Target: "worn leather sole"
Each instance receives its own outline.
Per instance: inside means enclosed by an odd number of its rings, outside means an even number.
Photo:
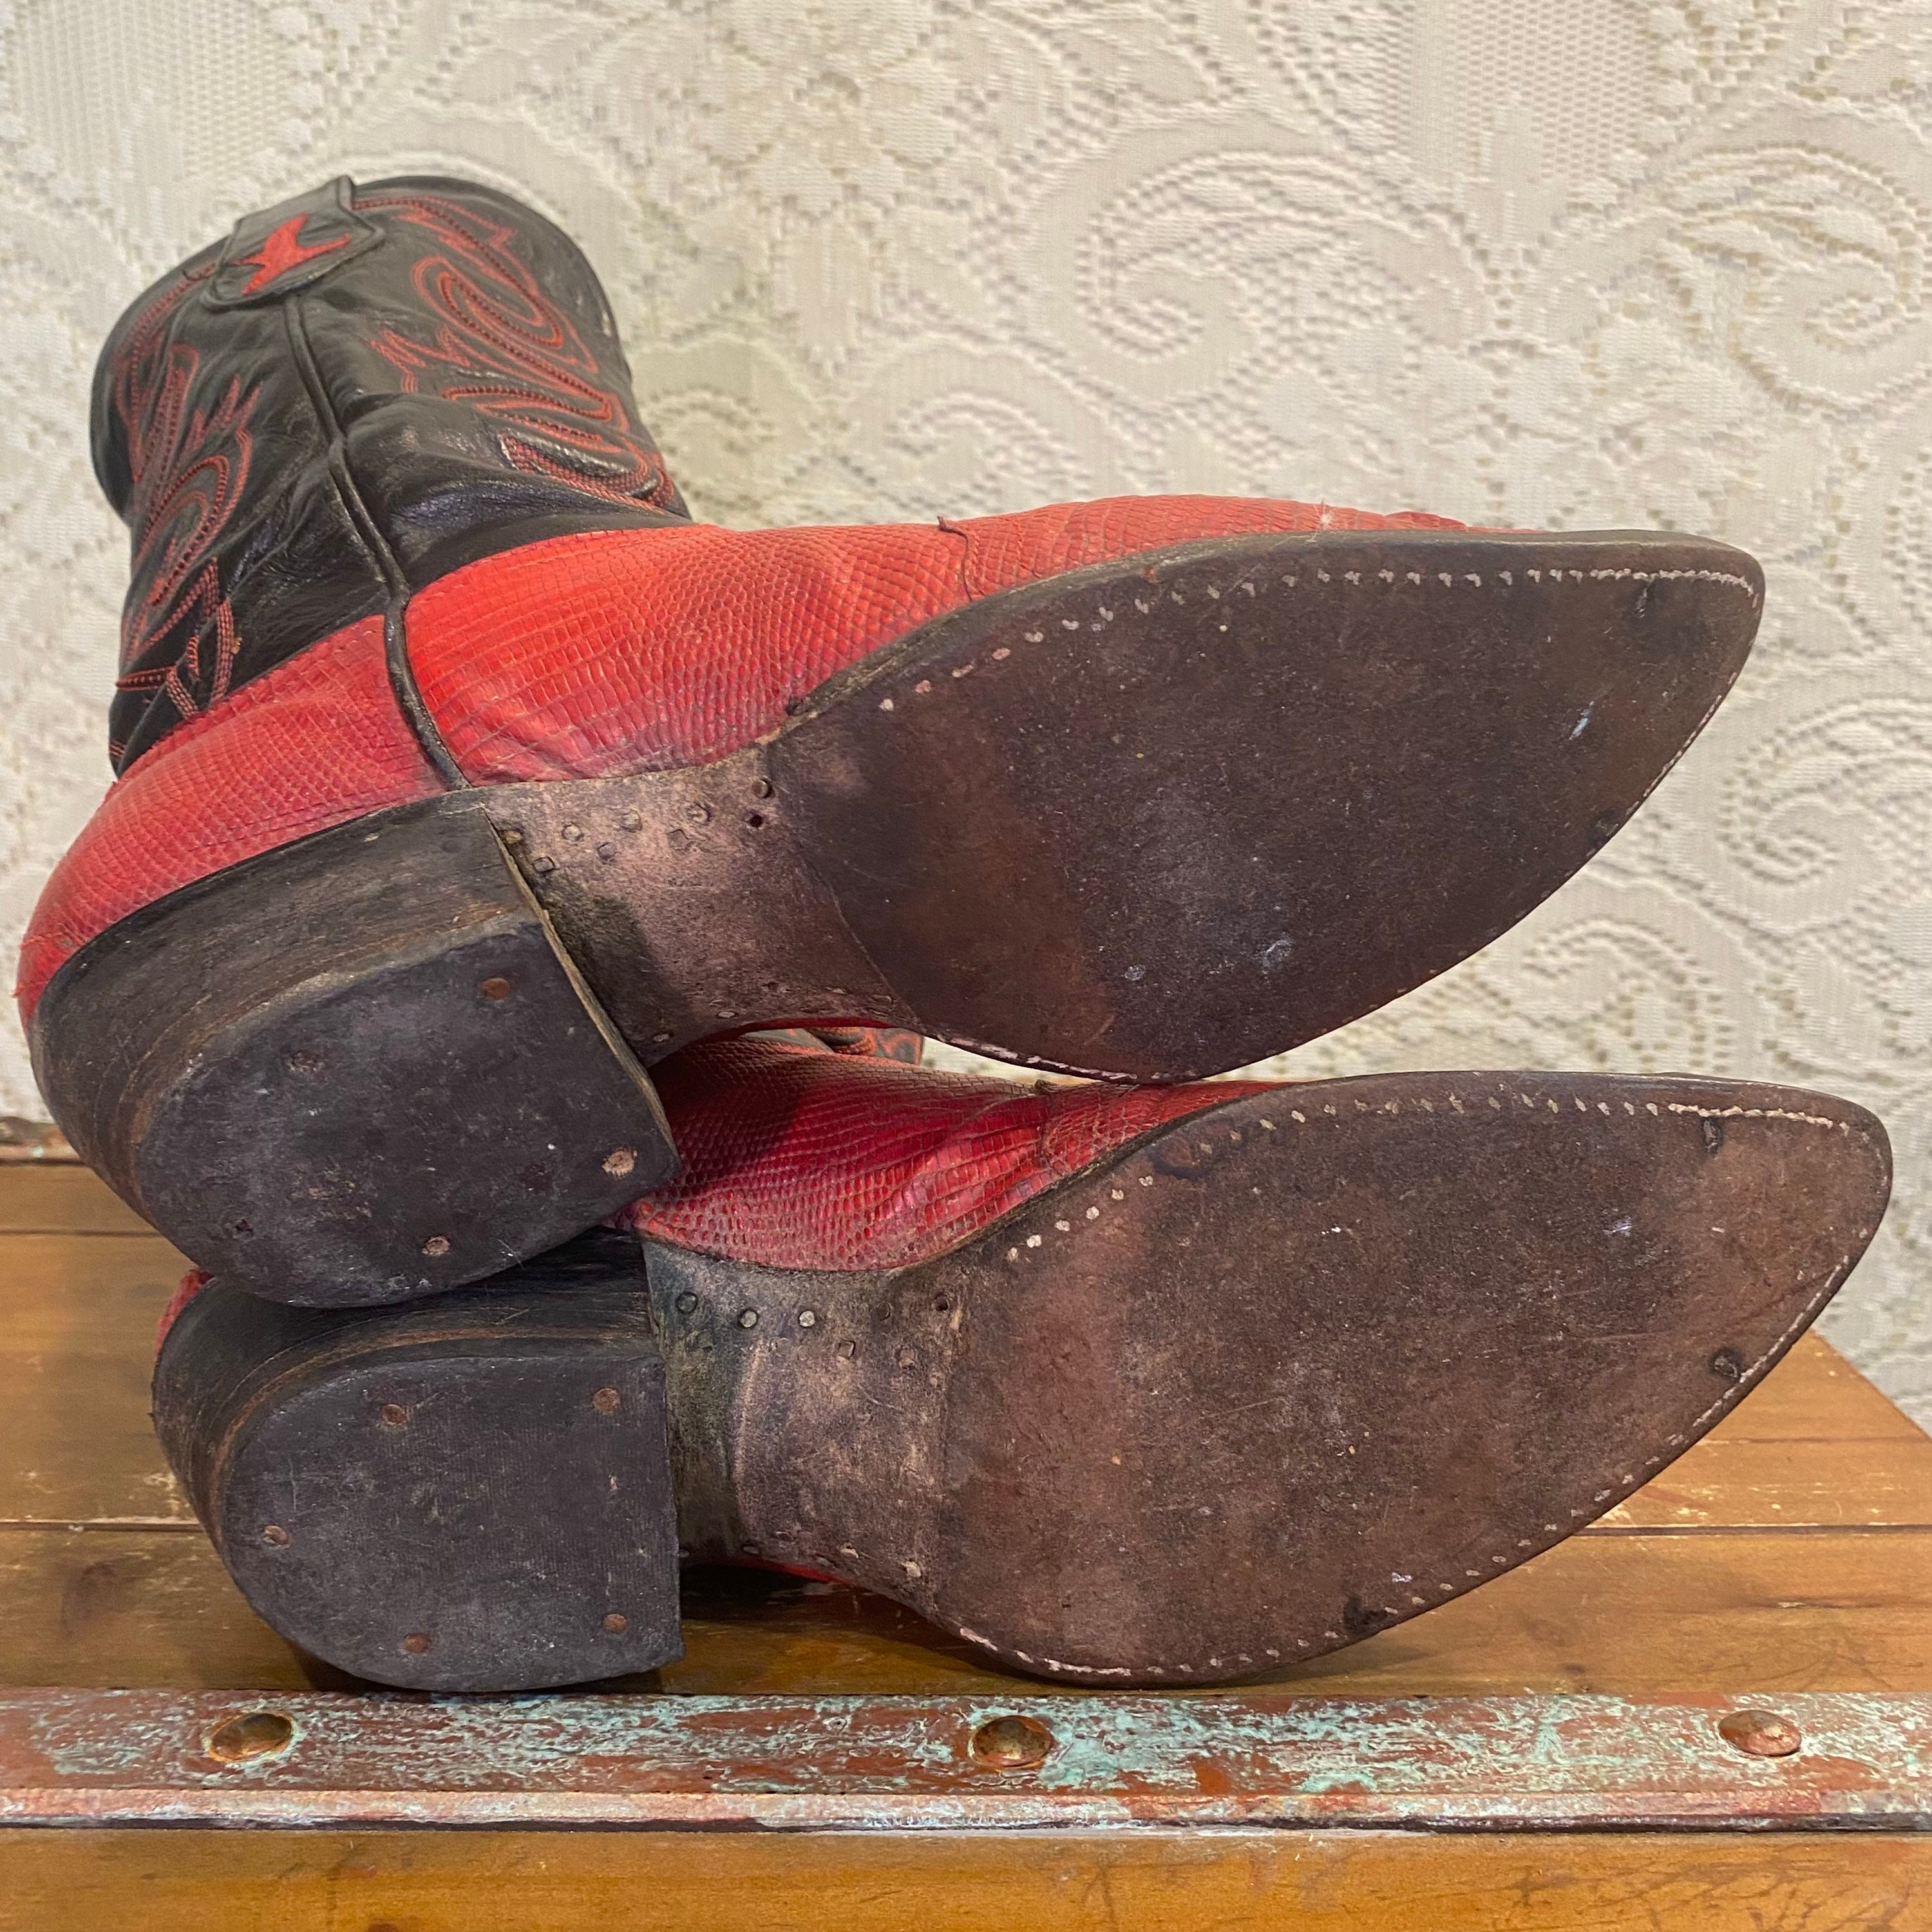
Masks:
[[[248,1601],[295,1643],[358,1676],[424,1690],[515,1690],[647,1669],[679,1654],[676,1558],[755,1559],[832,1575],[896,1598],[1010,1666],[1072,1683],[1209,1684],[1273,1672],[1416,1615],[1528,1558],[1615,1504],[1706,1431],[1760,1378],[1844,1280],[1883,1214],[1890,1168],[1883,1128],[1856,1106],[1786,1088],[1672,1078],[1471,1073],[1393,1076],[1283,1088],[1192,1116],[1090,1168],[939,1259],[887,1274],[784,1273],[601,1234],[490,1284],[406,1309],[358,1313],[281,1308],[217,1282],[189,1303],[158,1360],[154,1415],[170,1457]]]
[[[1184,1080],[1236,1066],[1336,1027],[1454,964],[1532,909],[1621,826],[1710,716],[1748,652],[1761,601],[1756,566],[1722,544],[1657,535],[1514,536],[1426,530],[1216,538],[1064,575],[973,603],[827,682],[772,737],[700,769],[466,790],[371,815],[220,873],[128,917],[69,960],[41,998],[32,1028],[41,1091],[85,1156],[200,1264],[298,1303],[378,1303],[454,1287],[549,1247],[669,1177],[675,1158],[644,1069],[692,1040],[757,1025],[862,1021],[908,1028],[1035,1066],[1142,1082]]]

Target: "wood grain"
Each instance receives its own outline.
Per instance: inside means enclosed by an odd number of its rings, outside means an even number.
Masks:
[[[1590,1690],[1634,1696],[1804,1689],[1932,1692],[1932,1533],[1825,1531],[1796,1536],[1777,1532],[1576,1538],[1428,1616],[1262,1683],[1339,1695],[1487,1694]],[[0,1534],[0,1681],[10,1684],[241,1688],[346,1688],[351,1680],[293,1652],[249,1612],[198,1532],[19,1530]],[[1005,1686],[1037,1694],[1039,1684],[986,1669],[943,1634],[883,1599],[754,1572],[710,1573],[687,1583],[685,1657],[638,1686],[712,1695],[960,1694]]]
[[[0,1233],[153,1234],[149,1224],[128,1207],[89,1169],[79,1164],[58,1162],[10,1163],[0,1176]]]
[[[1785,1441],[1863,1439],[1924,1440],[1925,1433],[1814,1330],[1801,1337],[1784,1360],[1706,1441]]]
[[[1932,1527],[1932,1438],[1850,1438],[1790,1441],[1742,1439],[1713,1434],[1582,1534],[1601,1535],[1631,1529]],[[1742,1420],[1750,1409],[1748,1400],[1736,1413]]]
[[[8,1318],[0,1326],[0,1523],[192,1520],[192,1513],[164,1461],[148,1420],[148,1383],[157,1318],[174,1292],[186,1264],[177,1252],[155,1234],[92,1237],[15,1234],[0,1237],[0,1291],[5,1294]],[[11,1174],[0,1176],[0,1201],[9,1193]]]
[[[664,1834],[512,1832],[169,1832],[110,1830],[0,1833],[0,1929],[10,1932],[86,1932],[133,1924],[230,1932],[310,1925],[361,1932],[581,1932],[584,1926],[703,1932],[980,1932],[998,1925],[1106,1932],[1615,1932],[1637,1925],[1650,1932],[1901,1932],[1932,1923],[1932,1841],[1906,1838],[1722,1834],[1426,1835],[1391,1833],[1070,1834],[1063,1836]]]

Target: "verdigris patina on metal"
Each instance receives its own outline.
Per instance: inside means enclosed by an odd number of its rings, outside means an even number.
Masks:
[[[0,1699],[0,1824],[289,1827],[494,1826],[894,1831],[1222,1827],[1435,1828],[1932,1829],[1932,1696],[1807,1693],[1763,1699],[1638,1701],[1601,1696],[1367,1700],[1275,1697],[722,1698],[601,1694],[482,1700],[317,1694],[251,1700],[229,1694],[49,1690]]]

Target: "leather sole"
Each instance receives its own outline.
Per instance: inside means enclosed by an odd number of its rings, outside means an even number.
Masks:
[[[85,1156],[200,1265],[295,1301],[375,1303],[451,1288],[544,1250],[668,1178],[676,1160],[649,1087],[649,1064],[698,1038],[758,1026],[868,1022],[915,1030],[1026,1064],[1120,1080],[1179,1082],[1249,1063],[1366,1012],[1474,952],[1533,908],[1615,832],[1695,735],[1737,674],[1755,632],[1762,582],[1749,557],[1694,538],[1393,531],[1219,538],[1074,572],[970,604],[829,682],[770,738],[700,769],[466,790],[374,814],[219,873],[126,918],[68,962],[42,996],[32,1029],[42,1092]]]
[[[419,1689],[509,1690],[644,1670],[678,1654],[676,1560],[755,1560],[828,1574],[893,1597],[1010,1667],[1071,1684],[1202,1684],[1271,1673],[1417,1615],[1527,1559],[1612,1507],[1703,1433],[1756,1383],[1840,1286],[1878,1226],[1890,1180],[1884,1130],[1858,1107],[1795,1090],[1676,1078],[1472,1073],[1394,1076],[1287,1087],[1192,1116],[1096,1164],[938,1259],[886,1274],[788,1273],[601,1234],[488,1285],[406,1309],[358,1313],[280,1308],[218,1282],[189,1303],[158,1363],[154,1415],[170,1459],[248,1601],[291,1641],[359,1676]]]

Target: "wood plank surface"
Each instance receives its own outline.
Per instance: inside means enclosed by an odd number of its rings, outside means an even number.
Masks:
[[[151,1226],[125,1205],[90,1169],[74,1162],[42,1162],[7,1164],[0,1174],[0,1233],[154,1234]]]
[[[591,1923],[721,1932],[954,1932],[996,1922],[1165,1932],[1293,1926],[1302,1932],[1618,1932],[1627,1924],[1660,1932],[1896,1932],[1932,1924],[1932,1840],[1871,1834],[1256,1832],[1011,1834],[519,1832],[0,1831],[0,1932],[122,1926],[352,1928],[356,1932],[544,1932]],[[1932,1442],[1821,1341],[1808,1337],[1718,1430],[1595,1527],[1467,1598],[1274,1681],[1276,1689],[1331,1695],[1472,1695],[1595,1690],[1634,1696],[1932,1688]],[[0,1172],[0,1280],[12,1316],[0,1337],[0,1682],[239,1690],[356,1688],[352,1681],[294,1652],[252,1616],[226,1579],[163,1466],[146,1418],[153,1326],[186,1264],[83,1169],[31,1163]],[[626,1688],[728,1694],[1038,1694],[893,1605],[844,1589],[746,1571],[698,1573],[688,1583],[686,1658]]]
[[[1775,1532],[1575,1538],[1463,1598],[1339,1652],[1255,1683],[1333,1695],[1477,1695],[1588,1690],[1636,1696],[1719,1692],[1744,1696],[1785,1688],[1932,1693],[1932,1535],[1826,1531],[1799,1538]],[[350,1688],[354,1681],[295,1652],[252,1616],[199,1532],[32,1529],[0,1534],[0,1684],[99,1688]],[[963,1646],[892,1604],[860,1593],[749,1572],[700,1573],[686,1586],[686,1657],[634,1685],[712,1695],[958,1694],[1038,1684],[987,1668]]]
[[[1932,1840],[1913,1838],[1683,1833],[1459,1835],[1329,1832],[778,1836],[760,1834],[170,1832],[112,1830],[0,1832],[0,1927],[5,1932],[100,1932],[104,1927],[195,1928],[195,1932],[240,1932],[312,1925],[338,1932],[986,1932],[990,1926],[1100,1932],[1908,1932],[1932,1924]]]
[[[148,1388],[157,1323],[185,1267],[177,1251],[154,1234],[106,1237],[18,1234],[0,1237],[0,1292],[5,1294],[8,1318],[0,1326],[0,1523],[193,1521],[192,1512],[167,1469],[148,1420]],[[17,1170],[0,1170],[0,1201],[6,1198]]]

